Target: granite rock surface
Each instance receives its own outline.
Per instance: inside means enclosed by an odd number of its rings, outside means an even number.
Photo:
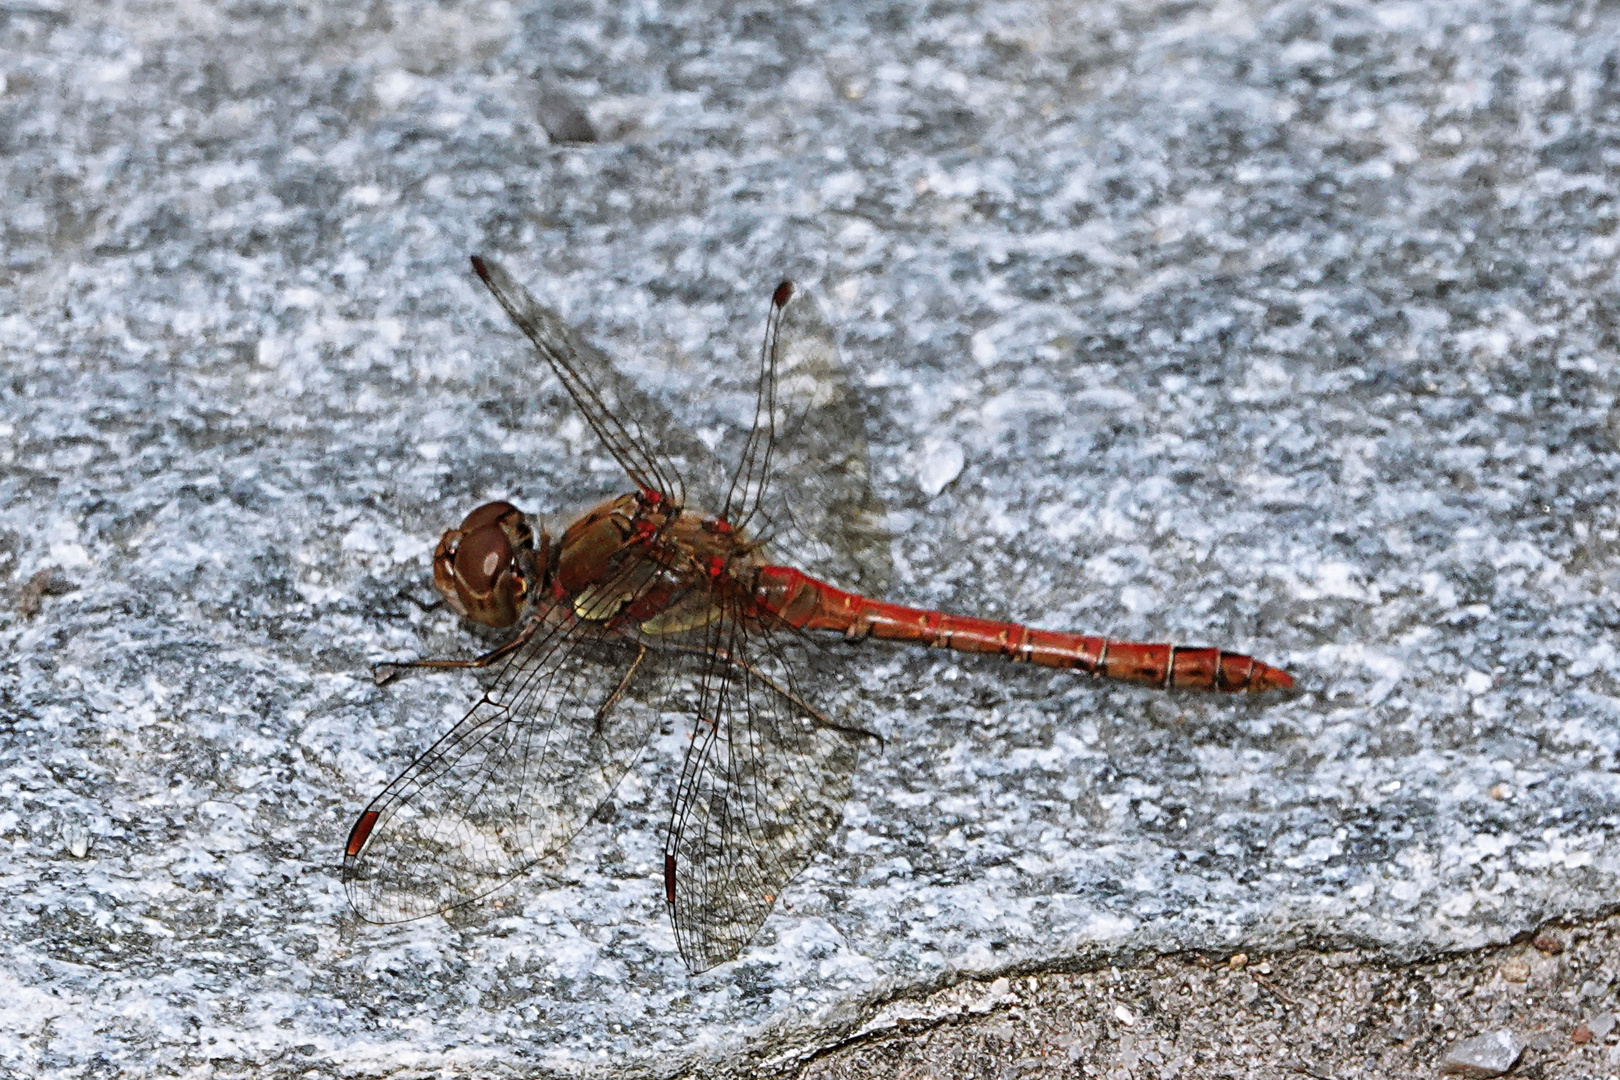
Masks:
[[[0,1070],[28,1076],[670,1074],[788,1058],[856,1026],[881,1002],[971,976],[1078,967],[1145,951],[1354,944],[1397,960],[1506,939],[1555,915],[1597,915],[1620,897],[1619,519],[1616,498],[1620,9],[1599,3],[887,3],[36,3],[0,4]],[[502,261],[718,446],[735,435],[770,286],[788,275],[821,296],[865,403],[874,481],[895,535],[893,599],[1049,626],[1235,648],[1291,669],[1300,692],[1268,701],[1154,693],[976,659],[872,646],[849,660],[863,721],[886,740],[864,759],[843,824],[737,961],[692,978],[676,956],[656,869],[681,738],[656,738],[602,821],[494,905],[388,929],[357,922],[337,879],[341,844],[359,806],[467,708],[471,675],[372,682],[377,660],[485,649],[426,587],[436,535],[488,497],[558,516],[623,484],[466,269],[477,250]]]

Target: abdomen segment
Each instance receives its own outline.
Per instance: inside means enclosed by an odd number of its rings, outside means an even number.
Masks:
[[[757,604],[799,629],[839,631],[851,638],[872,637],[977,653],[996,653],[1013,660],[1082,671],[1104,678],[1169,687],[1236,692],[1256,692],[1292,688],[1294,679],[1285,672],[1245,655],[1212,648],[1130,642],[1073,633],[1032,628],[1013,623],[958,616],[884,602],[841,590],[788,567],[761,567],[754,594]]]

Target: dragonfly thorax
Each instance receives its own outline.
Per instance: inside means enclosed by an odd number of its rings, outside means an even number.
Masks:
[[[633,547],[662,532],[670,517],[679,515],[679,510],[666,503],[656,503],[634,494],[615,497],[592,508],[569,525],[559,539],[557,565],[554,586],[559,593],[573,597],[585,590],[610,586],[617,576],[617,571]]]
[[[571,524],[558,540],[555,568],[548,585],[557,596],[570,598],[575,615],[590,622],[624,619],[649,635],[672,634],[706,625],[719,615],[718,594],[747,578],[751,582],[757,548],[725,522],[679,506],[650,492],[620,496],[596,506]]]
[[[545,589],[550,573],[550,539],[543,529],[534,528],[527,516],[509,503],[497,501],[482,505],[470,513],[458,528],[447,530],[436,547],[433,560],[435,586],[456,613],[481,624],[500,628],[513,625],[533,595]]]

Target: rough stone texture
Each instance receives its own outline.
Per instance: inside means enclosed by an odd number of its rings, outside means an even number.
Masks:
[[[1581,1041],[1582,1016],[1612,994],[1620,948],[1620,919],[1611,918],[1589,925],[1559,928],[1542,937],[1568,947],[1554,954],[1527,942],[1412,965],[1389,965],[1359,950],[1234,956],[1172,955],[1080,974],[1047,974],[962,983],[921,1000],[899,1000],[878,1011],[846,1044],[782,1072],[799,1080],[966,1080],[972,1078],[1051,1080],[1091,1077],[1197,1080],[1238,1077],[1286,1080],[1500,1075],[1504,1069],[1521,1080],[1591,1080],[1620,1076],[1620,1043],[1605,1034]],[[1492,1072],[1445,1071],[1461,1045],[1486,1039]]]
[[[1620,9],[1601,4],[1147,4],[1073,3],[10,5],[0,8],[0,581],[0,1066],[26,1075],[539,1073],[737,1068],[838,1041],[891,1001],[975,977],[1084,967],[1147,952],[1353,946],[1389,963],[1508,939],[1552,916],[1595,916],[1620,896],[1615,481],[1616,168],[1620,163]],[[568,857],[467,917],[376,930],[351,919],[336,877],[339,846],[359,805],[467,705],[470,677],[370,682],[377,659],[480,648],[424,589],[436,533],[489,495],[553,514],[615,489],[615,476],[465,270],[474,250],[493,252],[709,435],[733,435],[770,284],[788,274],[820,290],[868,401],[875,476],[896,533],[896,598],[1057,626],[1236,647],[1292,668],[1303,692],[1269,703],[1155,694],[947,656],[873,648],[852,668],[885,750],[867,757],[844,824],[740,960],[694,980],[676,959],[654,869],[680,739],[661,740]],[[547,86],[582,101],[601,143],[549,146],[542,113]]]

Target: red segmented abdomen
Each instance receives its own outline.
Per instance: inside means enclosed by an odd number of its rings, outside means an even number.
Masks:
[[[868,637],[911,642],[968,652],[996,653],[1014,660],[1085,671],[1099,677],[1178,688],[1258,692],[1293,687],[1293,679],[1285,672],[1245,655],[1209,648],[1118,641],[1101,637],[1031,628],[1013,623],[951,615],[879,601],[841,590],[788,567],[764,566],[754,587],[757,604],[798,628],[839,631],[852,638]]]

